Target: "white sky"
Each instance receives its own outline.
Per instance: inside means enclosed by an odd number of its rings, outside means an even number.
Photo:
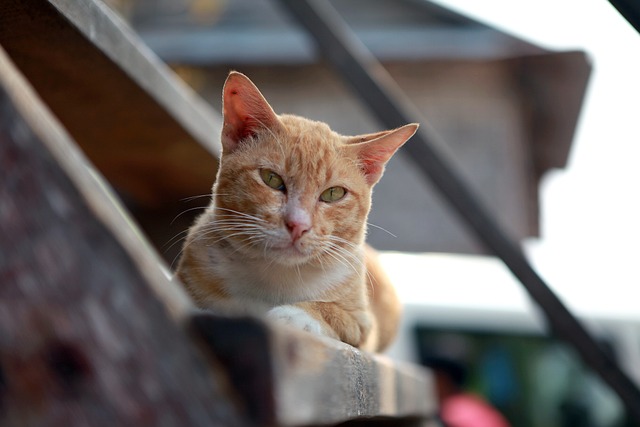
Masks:
[[[542,239],[525,243],[526,250],[539,271],[570,305],[584,306],[587,301],[602,308],[640,317],[640,253],[638,246],[640,238],[640,107],[640,36],[606,0],[542,0],[526,2],[503,0],[436,0],[440,4],[548,49],[583,49],[593,60],[593,70],[585,104],[567,168],[549,173],[541,186],[542,212]]]

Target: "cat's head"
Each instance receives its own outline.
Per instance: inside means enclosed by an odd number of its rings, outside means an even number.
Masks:
[[[263,257],[280,264],[297,265],[310,262],[320,263],[349,262],[348,257],[359,249],[363,243],[371,200],[372,188],[382,175],[386,162],[417,130],[418,124],[411,124],[394,130],[349,137],[336,134],[326,124],[291,115],[276,115],[268,103],[253,83],[244,75],[233,71],[227,79],[223,91],[223,119],[222,141],[223,149],[218,176],[215,186],[215,225],[238,252],[254,257]]]

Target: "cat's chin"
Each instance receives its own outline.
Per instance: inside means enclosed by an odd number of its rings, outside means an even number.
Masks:
[[[290,247],[279,248],[273,249],[277,252],[271,255],[274,262],[285,266],[298,266],[303,264],[307,264],[314,256],[301,250],[294,246],[288,246]]]

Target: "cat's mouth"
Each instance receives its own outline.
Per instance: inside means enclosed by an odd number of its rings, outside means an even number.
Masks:
[[[305,246],[300,244],[296,242],[292,242],[284,246],[278,249],[284,253],[288,253],[293,255],[304,256],[309,256],[307,248],[305,248]]]
[[[272,248],[277,252],[273,254],[277,260],[284,264],[300,264],[306,262],[313,257],[313,251],[306,245],[299,241],[292,241]]]

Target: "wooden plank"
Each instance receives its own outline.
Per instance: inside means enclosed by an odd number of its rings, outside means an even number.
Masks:
[[[0,44],[37,92],[94,164],[118,190],[137,204],[155,206],[189,196],[207,193],[214,178],[219,145],[220,123],[218,116],[168,69],[135,35],[124,23],[99,0],[76,1],[72,0],[4,0],[0,5]]]
[[[295,426],[300,425],[327,425],[347,420],[366,419],[373,417],[393,419],[393,425],[420,425],[434,419],[437,410],[431,375],[427,371],[412,365],[397,363],[383,356],[364,353],[347,344],[251,318],[224,318],[204,313],[193,317],[190,323],[195,333],[203,337],[210,351],[226,368],[234,385],[245,402],[245,407],[252,423],[259,425]]]
[[[160,272],[158,260],[141,244],[103,187],[93,177],[82,154],[11,63],[4,51],[0,49],[0,424],[4,426],[112,426],[116,425],[221,426],[243,425],[233,400],[229,399],[226,378],[198,352],[177,320],[188,307],[187,297]]]

